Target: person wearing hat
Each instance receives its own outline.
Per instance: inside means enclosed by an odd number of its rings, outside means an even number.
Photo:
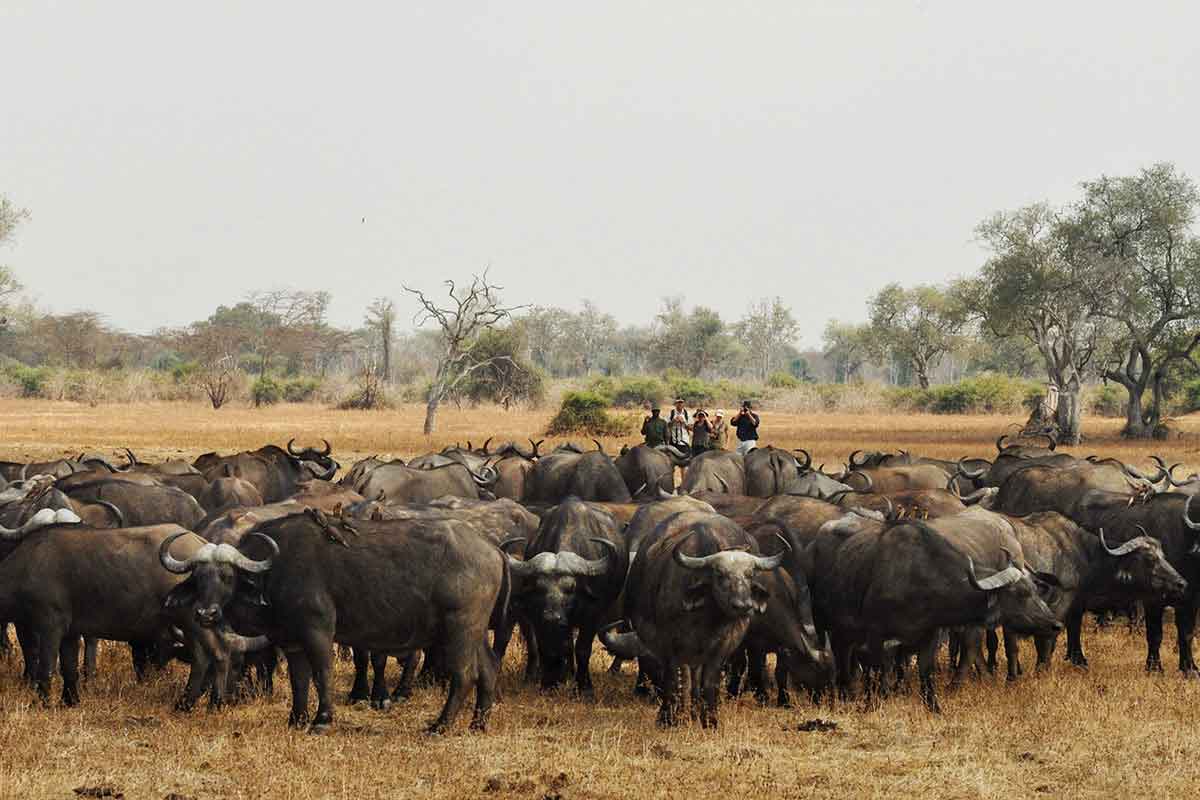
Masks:
[[[682,399],[676,399],[668,419],[668,444],[686,454],[691,448],[691,439],[690,435],[691,421]]]
[[[730,423],[735,427],[738,440],[737,452],[744,455],[757,447],[758,433],[758,428],[760,424],[760,416],[753,411],[749,400],[744,400],[740,409],[731,419]]]
[[[723,450],[727,448],[728,442],[728,425],[725,419],[725,412],[722,408],[715,411],[714,418],[711,424],[711,431],[709,435],[709,448]]]
[[[692,455],[695,456],[709,449],[711,445],[712,423],[708,420],[706,411],[702,409],[697,409],[694,414],[694,420],[692,426]]]
[[[660,416],[661,410],[656,403],[651,409],[651,415],[645,418],[641,430],[646,445],[650,447],[658,447],[667,443],[667,422]]]

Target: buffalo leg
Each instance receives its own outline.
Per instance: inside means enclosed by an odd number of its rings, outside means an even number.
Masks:
[[[84,638],[83,678],[85,682],[94,678],[97,673],[97,660],[98,640],[94,638]]]
[[[413,694],[413,687],[417,673],[421,656],[420,651],[414,651],[403,659],[400,681],[391,696],[392,702],[399,702],[411,698]]]
[[[1035,646],[1037,650],[1037,671],[1043,671],[1049,669],[1057,640],[1057,635],[1052,636],[1040,636],[1035,638]]]
[[[484,732],[495,699],[500,660],[491,649],[487,648],[486,643],[481,647],[476,660],[477,673],[476,682],[476,705],[470,727],[476,731]]]
[[[307,656],[303,650],[297,648],[293,650],[286,651],[286,656],[292,692],[292,703],[288,724],[292,727],[303,727],[307,724],[309,719],[308,702],[309,690],[312,678],[312,669]]]
[[[476,640],[474,627],[468,621],[458,624],[452,619],[447,621],[447,634],[444,646],[439,648],[445,668],[449,670],[449,687],[446,701],[438,718],[428,726],[427,733],[440,734],[447,732],[460,713],[466,699],[477,684],[479,672],[478,657],[478,641],[485,638],[481,632]]]
[[[370,697],[370,704],[373,709],[380,710],[387,710],[391,703],[386,684],[386,668],[389,656],[385,653],[371,652],[371,665],[373,673],[373,679]]]
[[[1176,606],[1175,613],[1175,622],[1178,642],[1179,662],[1179,669],[1187,676],[1194,676],[1197,672],[1197,667],[1193,655],[1193,640],[1197,611],[1195,603],[1191,601],[1186,601]]]
[[[310,729],[310,733],[322,733],[333,723],[333,708],[331,696],[332,681],[333,629],[328,631],[314,630],[306,633],[304,647],[312,672],[312,679],[317,694],[318,706]]]
[[[50,701],[50,687],[53,674],[57,665],[58,657],[64,637],[63,631],[46,626],[39,628],[37,638],[37,662],[35,684],[38,696],[44,704],[48,705]]]
[[[36,635],[32,627],[26,624],[16,623],[15,628],[23,659],[23,678],[31,685],[36,684],[38,657],[39,652]]]
[[[1068,640],[1066,658],[1072,665],[1086,669],[1088,662],[1082,649],[1082,623],[1085,613],[1083,609],[1071,610],[1068,616],[1066,622]]]
[[[1160,655],[1163,626],[1163,615],[1164,607],[1160,605],[1146,605],[1146,625],[1147,653],[1146,668],[1147,672],[1163,672]]]
[[[977,678],[980,672],[979,665],[982,655],[982,648],[984,637],[984,629],[977,626],[971,626],[963,629],[959,634],[959,656],[957,665],[949,687],[954,689],[971,673]]]
[[[210,675],[210,665],[209,648],[201,637],[207,637],[208,632],[196,632],[191,639],[191,662],[188,680],[182,697],[176,702],[174,707],[176,711],[185,712],[192,710],[204,690],[206,681]]]
[[[681,670],[685,668],[677,662],[669,659],[664,665],[663,672],[663,694],[657,724],[664,727],[672,727],[678,724],[678,716],[681,703]]]
[[[368,666],[372,657],[371,651],[361,647],[352,647],[351,650],[355,672],[354,680],[349,697],[350,704],[370,699],[370,689],[368,683]]]
[[[722,666],[720,662],[711,662],[705,665],[699,674],[701,703],[700,719],[703,728],[717,728],[719,721],[718,715],[719,687]]]
[[[994,674],[998,664],[998,657],[999,643],[997,634],[995,628],[988,628],[986,632],[987,659],[986,661],[987,669],[990,674]],[[1006,656],[1008,652],[1006,639]]]
[[[776,664],[774,674],[777,690],[777,698],[778,706],[782,708],[787,708],[791,705],[788,689],[789,685],[790,673],[783,653],[779,652],[776,656]]]
[[[6,658],[10,657],[13,651],[8,632],[9,626],[9,622],[0,622],[0,658]]]
[[[611,675],[616,675],[620,674],[625,660],[619,657],[614,657],[608,669],[608,673]]]
[[[1017,635],[1005,628],[1004,633],[1004,642],[1005,654],[1007,665],[1007,681],[1015,681],[1023,673],[1019,657],[1019,643]]]
[[[80,703],[79,685],[79,662],[81,637],[68,635],[63,638],[60,647],[59,667],[63,681],[62,696],[63,705],[70,707]]]
[[[741,694],[743,680],[747,671],[749,654],[747,648],[743,646],[734,651],[727,664],[728,672],[727,691],[728,697],[735,698]]]
[[[938,647],[938,637],[936,633],[920,645],[918,652],[918,668],[920,676],[921,695],[927,709],[934,713],[940,713],[941,709],[936,694],[934,666]]]
[[[747,673],[748,687],[753,689],[755,699],[759,704],[766,705],[769,701],[769,696],[767,691],[766,670],[767,652],[759,647],[746,647],[748,668]]]
[[[496,629],[494,633],[492,649],[498,659],[503,660],[511,641],[516,624],[515,620],[506,617],[504,626]]]
[[[526,663],[524,675],[525,682],[532,682],[536,680],[539,673],[540,655],[538,642],[532,625],[526,619],[519,619],[518,622],[526,648]]]
[[[577,686],[580,693],[587,695],[592,695],[594,689],[589,666],[596,634],[591,627],[579,629],[574,645],[575,669]]]
[[[131,658],[136,682],[141,683],[145,681],[147,668],[150,658],[149,645],[145,642],[130,642],[130,648]]]

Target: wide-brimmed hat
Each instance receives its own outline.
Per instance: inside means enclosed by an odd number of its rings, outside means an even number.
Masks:
[[[681,398],[678,398],[673,401],[674,404],[684,404],[685,400]]]
[[[724,417],[726,412],[722,409],[717,409],[715,412],[714,416],[717,417]]]

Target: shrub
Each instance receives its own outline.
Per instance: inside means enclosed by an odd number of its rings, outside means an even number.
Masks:
[[[1181,392],[1180,403],[1181,407],[1180,412],[1185,414],[1200,411],[1200,378],[1186,382],[1182,387]]]
[[[559,411],[551,421],[546,431],[546,435],[561,435],[575,433],[597,436],[620,436],[630,434],[634,429],[634,419],[626,417],[615,417],[608,412],[610,404],[605,396],[591,391],[575,391],[564,394]]]
[[[45,385],[49,376],[49,369],[42,367],[31,367],[21,364],[16,364],[8,368],[7,375],[20,387],[22,396],[32,398],[43,396]]]
[[[616,379],[608,377],[595,379],[588,389],[593,393],[605,398],[610,405],[618,407],[634,407],[639,408],[660,403],[666,393],[666,387],[659,379],[649,376],[632,376]]]
[[[1127,399],[1127,393],[1122,389],[1114,385],[1102,385],[1097,387],[1085,396],[1084,403],[1088,412],[1097,416],[1112,417],[1120,417],[1124,415],[1124,410]]]
[[[299,403],[311,401],[321,387],[321,381],[315,378],[300,377],[289,381],[283,386],[282,397],[284,401],[291,403]]]
[[[774,389],[791,389],[798,388],[803,382],[799,379],[791,374],[784,372],[778,371],[771,374],[767,380],[767,387]]]
[[[282,387],[275,379],[267,375],[262,375],[255,380],[251,388],[251,395],[254,406],[259,407],[273,405],[281,401],[283,392]]]
[[[699,378],[689,377],[682,377],[671,380],[668,386],[671,399],[682,398],[687,406],[702,406],[711,404],[716,398],[715,388]]]
[[[384,409],[392,407],[392,402],[386,392],[382,381],[378,373],[372,367],[364,367],[357,376],[355,387],[350,395],[339,402],[337,407],[341,410],[371,410]]]

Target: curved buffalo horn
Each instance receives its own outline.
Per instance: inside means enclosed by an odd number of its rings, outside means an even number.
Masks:
[[[856,470],[846,475],[847,480],[853,475],[860,475],[865,482],[865,488],[861,491],[864,493],[869,493],[873,491],[873,480],[869,474]]]
[[[977,490],[965,496],[959,496],[960,501],[965,505],[973,505],[979,503],[987,497],[995,493],[995,489],[986,487]]]
[[[246,572],[253,573],[261,573],[269,570],[275,557],[279,555],[280,551],[278,544],[271,537],[256,531],[249,534],[242,542],[245,542],[252,538],[257,537],[267,543],[273,553],[264,560],[254,560],[245,555],[238,550],[232,560],[236,567]]]
[[[125,522],[123,514],[117,506],[107,501],[101,500],[97,500],[93,503],[104,508],[112,515],[116,523],[116,528],[125,528]]]
[[[23,465],[19,475],[19,481],[23,482],[23,481],[27,480],[27,472],[30,465],[27,463]]]
[[[91,456],[85,459],[80,459],[80,463],[85,465],[97,463],[102,465],[112,473],[116,473],[120,471],[118,468],[102,456]]]
[[[490,443],[494,437],[490,435],[483,444],[482,449],[484,455],[489,455],[489,447]]]
[[[336,474],[340,466],[334,461],[326,472],[318,475],[318,479],[327,481],[331,481]]]
[[[774,535],[782,544],[784,549],[778,553],[772,556],[755,556],[755,568],[759,570],[766,571],[774,569],[781,565],[786,554],[792,551],[792,545],[782,536],[777,531]]]
[[[719,553],[712,554],[701,557],[695,557],[682,553],[681,548],[692,536],[694,532],[686,535],[677,543],[673,550],[673,558],[679,565],[689,569],[701,569],[707,567],[709,563],[719,555]]]
[[[635,497],[639,495],[648,487],[648,483],[643,482],[639,488],[634,492],[633,492],[631,496]]]
[[[957,498],[961,500],[962,498],[956,482],[959,476],[956,474],[949,477],[946,487],[946,490],[952,492],[955,496]]]
[[[293,447],[295,439],[293,438],[288,441],[286,448],[288,453],[293,456],[300,456],[300,454],[295,451]]]
[[[667,500],[672,499],[675,495],[672,494],[663,489],[660,484],[657,488],[657,495],[660,500]]]
[[[539,458],[539,448],[541,444],[546,440],[542,439],[535,442],[530,438],[529,440],[532,446],[533,450],[533,458]]]
[[[507,548],[515,543],[520,543],[523,545],[527,542],[526,538],[518,536],[519,537],[511,537],[504,540],[498,545],[499,549],[503,552],[508,553]]]
[[[800,470],[803,471],[810,469],[812,462],[811,454],[806,450],[802,448],[798,448],[794,451],[801,453],[805,456],[805,461],[801,464],[797,458],[797,463]]]
[[[41,528],[59,524],[77,524],[82,521],[71,509],[52,509],[46,508],[38,511],[24,524],[15,529],[10,529],[0,526],[0,540],[7,541],[19,541],[29,534]]]
[[[601,643],[610,653],[619,658],[630,660],[636,658],[654,658],[653,654],[644,644],[635,632],[614,633],[614,629],[626,624],[622,619],[605,626],[597,633]]]
[[[887,507],[887,511],[885,513],[885,519],[891,519],[895,518],[896,510],[890,498],[884,496],[883,499],[885,502]]]
[[[595,444],[598,452],[605,453],[603,446],[599,440],[593,438],[592,440]]]
[[[1022,571],[1012,564],[1012,555],[1006,550],[1004,551],[1008,560],[1008,566],[992,575],[981,580],[977,577],[972,559],[967,555],[968,569],[968,580],[975,589],[986,592],[1001,589],[1018,581],[1022,575]]]
[[[469,451],[473,451],[474,449],[472,441],[469,438],[467,441],[467,450]]]
[[[270,639],[266,636],[247,637],[232,631],[222,631],[221,638],[227,648],[234,653],[247,653],[256,652],[264,649],[270,645]]]
[[[1005,445],[1004,442],[1008,437],[1008,433],[1002,433],[997,439],[995,443],[998,452],[1002,452],[1006,450],[1009,446]]]
[[[124,450],[126,454],[129,461],[127,468],[141,464],[137,458],[133,451],[129,448],[125,446]]]
[[[480,467],[478,472],[471,471],[471,475],[474,481],[480,486],[488,486],[494,483],[499,477],[497,469],[485,464]]]
[[[1128,541],[1116,548],[1110,548],[1106,542],[1103,527],[1098,532],[1100,542],[1103,548],[1108,555],[1116,557],[1123,556],[1137,549],[1140,544],[1135,538]]]
[[[322,441],[324,445],[324,449],[321,453],[321,455],[326,457],[330,455],[332,451],[331,444],[327,440],[323,438]]]
[[[1190,515],[1190,508],[1197,495],[1189,495],[1184,507],[1183,514],[1183,520],[1188,529],[1194,531],[1200,531],[1200,522],[1192,522]]]
[[[619,556],[619,552],[615,544],[606,539],[598,537],[592,537],[588,540],[609,551],[601,559],[586,559],[572,552],[566,551],[557,554],[558,566],[562,570],[574,575],[582,577],[595,577],[604,575],[610,570],[611,566]]]
[[[188,535],[189,531],[183,531],[169,535],[161,544],[159,550],[159,561],[165,569],[174,574],[187,574],[194,568],[195,556],[184,561],[179,560],[170,555],[169,548],[179,538]]]
[[[861,466],[867,462],[865,458],[860,462],[855,462],[855,456],[864,451],[860,449],[856,449],[851,453],[849,457],[848,462],[851,467],[856,467]]]
[[[964,457],[958,460],[956,470],[956,474],[974,480],[982,478],[987,472],[987,468],[982,468],[974,472],[966,470],[963,466],[963,462],[968,459]]]
[[[714,479],[721,485],[723,493],[731,493],[729,485],[727,481],[718,473],[714,473]]]
[[[1168,468],[1167,473],[1168,482],[1174,487],[1182,487],[1194,482],[1197,480],[1197,476],[1195,475],[1183,481],[1177,480],[1174,476],[1174,470],[1179,467],[1182,463],[1175,463]]]

